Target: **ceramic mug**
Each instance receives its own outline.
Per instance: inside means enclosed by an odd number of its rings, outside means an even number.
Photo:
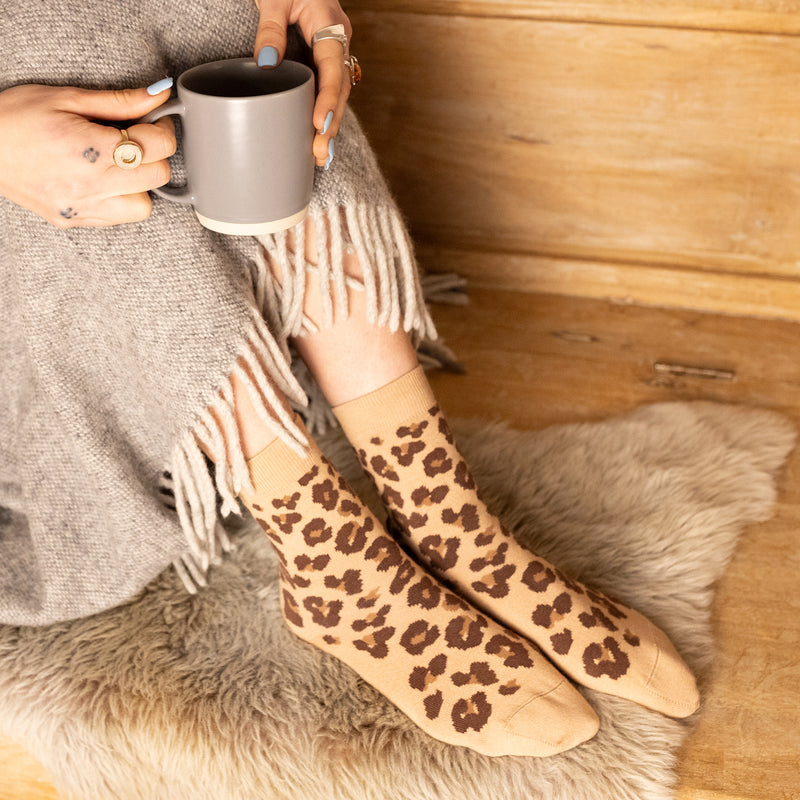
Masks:
[[[286,60],[273,69],[260,69],[250,57],[202,64],[183,72],[177,80],[177,96],[143,118],[141,122],[152,122],[166,115],[180,115],[187,184],[181,187],[168,185],[152,190],[167,199],[192,205],[201,224],[212,230],[233,235],[254,235],[277,232],[293,226],[305,219],[310,201],[314,175],[313,139],[315,134],[312,117],[315,95],[314,73],[304,64]]]

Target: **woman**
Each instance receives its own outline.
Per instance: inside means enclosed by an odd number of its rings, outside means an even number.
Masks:
[[[345,106],[353,75],[345,43],[324,34],[333,25],[351,26],[338,4],[324,0],[263,0],[256,10],[243,0],[220,0],[210,13],[204,0],[126,5],[89,0],[71,10],[62,3],[9,0],[0,31],[5,63],[0,94],[1,294],[4,310],[0,388],[0,551],[5,567],[0,592],[0,621],[32,626],[94,613],[129,599],[171,562],[192,591],[228,544],[216,516],[238,511],[240,498],[266,531],[280,560],[283,617],[298,636],[345,661],[432,736],[489,754],[549,755],[579,744],[597,732],[597,716],[564,676],[680,718],[697,709],[694,679],[661,631],[633,611],[576,582],[519,546],[484,507],[416,358],[411,336],[436,335],[421,298],[407,234],[356,122]],[[314,149],[318,171],[309,219],[290,232],[256,239],[222,236],[200,227],[189,208],[151,199],[147,191],[167,182],[176,141],[170,121],[126,125],[166,101],[171,77],[196,64],[239,55],[256,32],[253,56],[265,70],[300,51],[286,44],[287,25],[297,22],[319,70]],[[324,459],[291,407],[306,405],[306,395],[289,368],[288,345],[294,345],[342,424],[416,560],[409,558]],[[120,135],[113,122],[143,147],[143,164],[123,171],[112,160]],[[170,493],[163,492],[163,473],[171,474]],[[171,178],[181,183],[180,158]]]

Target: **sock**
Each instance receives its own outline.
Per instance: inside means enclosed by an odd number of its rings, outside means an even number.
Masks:
[[[333,409],[366,470],[371,474],[385,503],[417,558],[479,609],[536,644],[564,672],[583,685],[636,702],[670,716],[685,717],[697,710],[699,698],[694,678],[664,633],[633,609],[566,576],[548,562],[532,554],[507,533],[479,497],[473,478],[457,449],[421,366],[382,388]]]
[[[449,591],[405,553],[314,446],[303,459],[278,439],[248,462],[255,493],[241,497],[267,534],[280,562],[281,604],[285,622],[297,636],[345,662],[428,734],[447,743],[469,747],[487,755],[549,755],[566,750],[594,736],[599,720],[585,700],[535,647],[483,615]]]

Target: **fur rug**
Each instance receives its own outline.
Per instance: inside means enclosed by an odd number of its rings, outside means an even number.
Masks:
[[[48,767],[62,796],[84,800],[455,800],[478,797],[493,800],[664,800],[673,796],[675,754],[692,722],[677,722],[624,701],[585,690],[602,721],[599,736],[575,750],[552,758],[490,758],[431,740],[344,665],[297,640],[282,623],[278,607],[275,563],[262,533],[247,526],[235,534],[237,552],[213,571],[209,589],[189,597],[171,571],[162,575],[133,601],[96,617],[39,629],[0,627],[0,728],[23,744]],[[521,540],[574,576],[619,596],[661,624],[704,683],[713,656],[708,617],[713,583],[722,574],[744,525],[769,517],[775,497],[774,478],[794,443],[794,430],[785,418],[763,411],[698,403],[654,405],[606,422],[555,427],[533,434],[477,424],[456,426],[462,448],[489,503]]]

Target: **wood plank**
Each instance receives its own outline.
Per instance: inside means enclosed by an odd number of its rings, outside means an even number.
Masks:
[[[675,27],[714,30],[728,30],[788,34],[800,34],[800,20],[795,3],[778,0],[698,0],[692,3],[669,0],[650,0],[645,3],[632,0],[577,0],[568,4],[558,0],[350,0],[342,5],[353,15],[362,10],[483,17],[637,25],[652,27]]]
[[[470,307],[437,307],[434,314],[441,332],[468,368],[466,375],[433,374],[433,384],[448,415],[504,419],[521,429],[536,429],[554,423],[596,420],[656,401],[702,399],[776,409],[800,423],[800,361],[795,356],[800,324],[630,306],[573,298],[475,289]],[[711,682],[705,689],[700,723],[680,753],[678,800],[798,800],[800,796],[800,597],[797,590],[800,567],[800,452],[796,451],[779,483],[779,501],[773,519],[746,530],[729,570],[717,586],[712,612],[717,656]],[[734,369],[736,379],[726,382],[658,375],[652,365],[661,360]]]
[[[580,260],[657,264],[745,274],[772,274],[795,278],[800,274],[800,81],[800,38],[727,33],[389,13],[359,12],[354,18],[366,79],[352,99],[417,239],[428,244],[527,253]]]
[[[737,274],[644,264],[631,264],[552,258],[528,254],[487,252],[424,245],[417,246],[417,256],[422,267],[431,272],[455,272],[468,278],[471,286],[612,300],[641,305],[689,309],[726,314],[800,321],[800,280],[757,274]]]
[[[34,759],[27,751],[14,741],[0,734],[0,800],[58,800],[59,796],[52,784],[47,770]]]

